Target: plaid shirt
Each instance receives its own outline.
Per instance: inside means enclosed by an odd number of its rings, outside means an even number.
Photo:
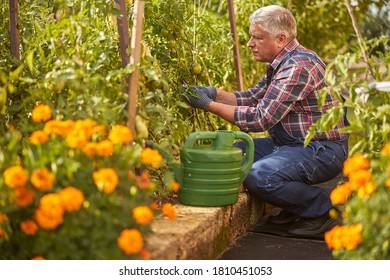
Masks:
[[[324,79],[325,71],[326,66],[313,51],[306,49],[301,46],[295,38],[279,53],[272,63],[267,65],[267,73],[263,79],[254,87],[242,92],[235,92],[237,99],[237,104],[234,115],[236,125],[243,131],[249,131],[254,132],[271,130],[276,125],[280,123],[286,132],[295,139],[303,139],[306,135],[311,125],[321,118],[324,113],[338,102],[331,94],[327,94],[323,108],[320,110],[318,106],[318,92],[326,86]],[[336,126],[327,133],[317,133],[312,140],[341,140],[345,138],[346,134],[336,131],[344,126],[344,120],[340,120]]]

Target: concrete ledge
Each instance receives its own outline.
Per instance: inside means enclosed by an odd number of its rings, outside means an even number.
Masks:
[[[237,203],[231,206],[219,207],[195,207],[179,204],[175,205],[177,212],[177,218],[173,221],[168,220],[161,217],[155,220],[152,224],[152,229],[153,233],[146,239],[147,247],[151,254],[151,258],[155,260],[201,260],[216,259],[220,255],[241,236],[258,223],[259,219],[263,216],[265,205],[251,197],[247,192],[241,192]]]

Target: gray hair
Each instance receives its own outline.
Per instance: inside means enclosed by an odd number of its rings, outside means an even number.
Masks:
[[[287,35],[291,40],[297,36],[296,21],[292,14],[289,10],[277,5],[269,5],[271,6],[266,6],[259,9],[252,13],[249,19],[251,24],[255,23],[259,23],[263,24],[264,30],[272,35],[276,36],[280,33],[287,33]]]

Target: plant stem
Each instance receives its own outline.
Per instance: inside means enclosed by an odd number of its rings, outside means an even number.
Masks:
[[[344,0],[344,3],[347,8],[348,11],[351,18],[353,27],[355,32],[357,36],[358,43],[361,49],[363,57],[364,60],[367,65],[369,72],[372,78],[374,78],[374,73],[372,68],[368,60],[368,58],[364,45],[363,39],[359,29],[358,26],[355,16],[352,10],[352,8],[349,2],[349,0]]]

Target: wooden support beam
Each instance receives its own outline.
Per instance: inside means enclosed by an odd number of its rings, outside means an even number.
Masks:
[[[20,42],[19,37],[19,32],[18,11],[18,0],[9,0],[9,19],[10,35],[11,55],[18,59],[20,59],[20,53],[19,46]]]
[[[121,12],[122,16],[117,18],[118,29],[120,45],[120,50],[122,61],[122,67],[128,66],[129,64],[136,65],[140,63],[141,49],[141,43],[143,27],[144,5],[144,1],[135,1],[134,5],[133,24],[131,42],[130,42],[126,6],[126,0],[115,0],[115,7]],[[138,88],[139,68],[135,67],[128,80],[127,90],[128,96],[128,109],[129,117],[127,125],[134,135],[136,134],[135,128],[135,124],[137,109],[137,96]],[[131,56],[127,53],[130,43]]]
[[[122,61],[122,67],[126,67],[129,63],[130,61],[130,57],[128,53],[127,52],[130,41],[129,38],[129,32],[126,7],[126,3],[125,0],[115,0],[115,8],[119,10],[120,11],[122,16],[118,17],[117,18],[117,24],[119,36],[120,46],[120,50]]]
[[[234,5],[233,0],[228,0],[228,7],[230,24],[232,37],[233,37],[234,44],[233,48],[234,56],[234,61],[236,73],[236,78],[237,82],[238,90],[243,91],[244,89],[242,74],[241,65],[241,61],[240,56],[238,39],[236,25],[234,11]]]
[[[134,5],[133,24],[131,42],[130,46],[131,48],[130,65],[136,65],[140,63],[141,51],[141,43],[143,28],[144,6],[144,1],[135,1]],[[137,105],[137,95],[139,84],[138,85],[139,73],[139,69],[140,68],[136,67],[131,74],[128,93],[129,97],[129,102],[128,107],[129,115],[128,126],[135,136],[135,125]]]

